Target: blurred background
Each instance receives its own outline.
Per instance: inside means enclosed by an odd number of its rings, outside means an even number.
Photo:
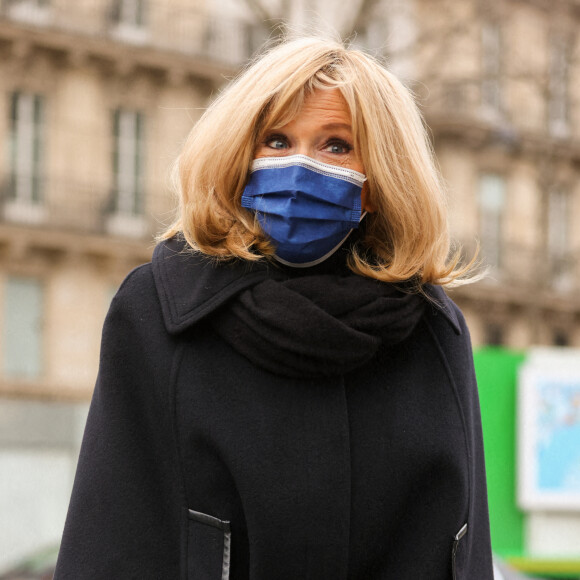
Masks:
[[[172,220],[174,204],[168,177],[170,167],[192,125],[220,90],[268,39],[274,39],[287,27],[295,31],[332,29],[378,57],[414,91],[427,122],[440,168],[448,185],[452,235],[470,254],[478,239],[491,274],[484,280],[451,292],[466,316],[472,333],[484,424],[493,545],[496,554],[523,572],[557,578],[580,578],[580,93],[580,0],[21,0],[0,0],[0,578],[49,578],[62,531],[86,415],[97,370],[101,326],[112,296],[128,271],[151,257],[154,235]]]

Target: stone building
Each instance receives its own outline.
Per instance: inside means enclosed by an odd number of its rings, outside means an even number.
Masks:
[[[212,16],[202,1],[181,0],[1,0],[0,5],[0,521],[0,569],[34,549],[59,542],[87,407],[96,376],[101,328],[112,295],[130,269],[150,259],[154,236],[172,217],[173,201],[167,184],[170,167],[186,135],[212,95],[254,51],[258,40],[253,26],[226,15]]]
[[[467,315],[474,344],[502,344],[516,348],[540,345],[580,346],[580,129],[580,2],[568,0],[539,1],[449,2],[420,2],[418,21],[429,24],[420,33],[425,37],[441,35],[441,43],[418,42],[414,77],[422,82],[416,89],[421,96],[440,167],[449,185],[452,234],[472,251],[474,232],[481,243],[481,255],[491,271],[484,281],[458,290],[452,294]]]
[[[0,520],[11,523],[0,528],[0,569],[33,549],[59,541],[86,410],[96,374],[101,326],[112,295],[128,271],[151,256],[154,235],[171,219],[173,202],[168,185],[168,172],[185,136],[207,102],[262,42],[267,32],[244,0],[215,3],[193,0],[0,0]],[[522,349],[533,344],[580,346],[580,227],[580,160],[580,3],[576,0],[360,0],[363,12],[336,11],[338,0],[302,0],[292,3],[263,0],[273,10],[292,5],[291,13],[276,15],[308,24],[307,10],[347,32],[351,17],[360,32],[355,42],[385,56],[390,67],[413,88],[427,118],[441,170],[449,186],[452,233],[470,254],[478,237],[490,274],[485,280],[452,291],[467,316],[475,345],[502,344]]]

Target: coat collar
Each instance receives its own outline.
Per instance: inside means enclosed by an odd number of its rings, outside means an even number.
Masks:
[[[186,252],[183,240],[173,238],[159,244],[155,249],[152,261],[153,274],[161,305],[165,325],[169,334],[178,334],[201,320],[243,290],[265,279],[285,279],[285,273],[266,261],[252,262],[237,260],[220,264],[200,253]],[[457,334],[461,334],[461,328],[452,302],[441,287],[429,284],[424,286],[425,294],[437,312],[442,313]]]
[[[456,334],[461,335],[462,333],[462,329],[457,314],[457,308],[451,299],[447,295],[444,290],[440,285],[426,284],[424,288],[425,293],[434,307],[435,313],[441,312],[452,327]]]

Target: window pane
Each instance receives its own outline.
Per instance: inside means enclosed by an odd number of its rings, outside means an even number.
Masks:
[[[136,24],[139,26],[144,26],[146,22],[146,14],[147,4],[146,0],[137,0],[137,5]]]
[[[570,283],[572,282],[574,263],[570,249],[570,216],[571,212],[569,192],[561,188],[554,188],[549,195],[547,244],[552,286],[561,290],[570,289]]]
[[[122,24],[137,28],[144,26],[146,22],[146,18],[147,4],[145,0],[116,0],[114,3],[112,12],[113,20]]]
[[[569,224],[568,220],[569,214],[569,197],[566,191],[559,189],[554,189],[549,196],[549,211],[548,242],[550,255],[555,256],[563,256],[567,253]]]
[[[10,193],[11,198],[26,203],[38,203],[42,197],[42,178],[43,154],[44,98],[40,95],[15,92],[11,96],[11,123],[9,140],[10,174],[12,187]]]
[[[144,167],[144,117],[142,113],[136,113],[135,136],[136,143],[135,150],[135,184],[134,205],[133,209],[134,213],[139,215],[143,213],[143,199]]]
[[[495,323],[491,323],[486,326],[485,331],[485,344],[492,346],[500,346],[504,344],[504,330],[502,326]]]
[[[488,22],[483,25],[482,32],[482,48],[483,70],[486,75],[495,76],[499,74],[501,53],[500,48],[500,30],[497,24]]]
[[[115,212],[119,211],[117,206],[118,202],[119,178],[119,124],[120,110],[116,109],[113,113],[113,138],[112,161],[113,178],[114,188],[109,210]]]
[[[134,112],[130,111],[122,111],[120,116],[119,137],[119,191],[118,208],[122,213],[131,214],[136,184],[135,180],[136,172],[136,147],[135,130],[136,116]]]
[[[550,61],[549,92],[550,96],[548,109],[549,115],[549,129],[553,134],[561,136],[566,135],[568,130],[568,48],[565,39],[559,36],[555,36],[552,40],[550,48]]]
[[[27,278],[8,277],[6,281],[4,296],[3,331],[2,350],[4,375],[13,377],[30,378],[38,377],[42,370],[42,325],[43,303],[43,286],[38,280]]]
[[[480,203],[481,207],[490,212],[501,212],[504,204],[505,190],[505,182],[502,176],[495,174],[483,174],[480,179]]]
[[[501,104],[501,90],[500,83],[501,61],[501,44],[500,29],[498,24],[493,22],[488,22],[483,24],[481,41],[482,43],[482,78],[481,95],[482,105],[494,111],[499,111]]]
[[[32,186],[32,199],[36,202],[40,201],[41,196],[42,180],[41,169],[43,161],[42,157],[43,153],[43,144],[44,106],[43,99],[38,95],[34,95],[33,105],[34,109],[33,114],[33,126],[32,177],[33,181]]]
[[[144,135],[144,116],[140,113],[135,111],[117,110],[114,115],[114,143],[113,170],[115,178],[115,201],[114,206],[115,212],[127,215],[141,215],[143,211],[143,205]]]
[[[501,175],[493,174],[482,174],[480,178],[478,195],[480,220],[480,232],[482,247],[487,263],[492,266],[499,267],[501,263],[502,237],[502,222],[505,200],[505,180]]]
[[[18,107],[19,93],[16,92],[11,95],[10,104],[10,127],[8,139],[8,151],[10,178],[10,187],[9,196],[12,197],[15,195],[15,179],[17,171],[17,133],[18,111]]]
[[[557,330],[554,332],[553,339],[553,344],[556,346],[560,346],[564,347],[569,346],[569,337],[567,333],[565,331],[561,330]]]

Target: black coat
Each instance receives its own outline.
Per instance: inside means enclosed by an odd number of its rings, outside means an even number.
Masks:
[[[481,426],[469,335],[461,313],[440,287],[426,286],[427,297],[389,294],[401,303],[399,322],[414,319],[394,339],[370,337],[364,324],[343,309],[321,324],[281,299],[272,301],[275,316],[284,311],[287,329],[269,339],[268,318],[259,321],[260,339],[252,335],[253,309],[261,291],[300,284],[294,272],[266,264],[235,263],[217,266],[206,259],[179,253],[180,244],[174,240],[157,247],[152,261],[129,274],[112,303],[103,332],[100,369],[87,424],[55,579],[237,579],[268,580],[296,579],[441,580],[493,580]],[[322,356],[335,357],[328,365],[320,364],[317,347],[285,359],[285,337],[291,333],[295,331],[314,335]],[[344,293],[355,302],[360,295],[390,286],[347,274],[343,267]],[[327,292],[312,290],[306,304],[331,301],[336,283]],[[287,364],[287,372],[275,372],[267,343]],[[316,287],[311,270],[299,273],[307,288]],[[350,324],[343,338],[340,325],[333,331],[336,316]],[[359,292],[349,290],[350,281],[368,284]],[[327,275],[332,261],[315,273]]]

